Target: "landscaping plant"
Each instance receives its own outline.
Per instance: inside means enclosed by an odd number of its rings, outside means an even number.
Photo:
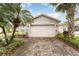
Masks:
[[[79,4],[69,3],[50,3],[51,6],[55,6],[56,7],[55,10],[59,12],[66,13],[66,19],[68,20],[67,24],[68,22],[68,30],[69,36],[74,37],[74,19],[76,8],[78,5]]]
[[[19,3],[2,3],[0,4],[0,10],[2,11],[0,12],[0,20],[2,20],[2,21],[0,21],[0,26],[3,29],[3,32],[5,36],[5,41],[6,41],[7,45],[10,44],[13,40],[15,33],[18,26],[23,25],[23,24],[30,23],[32,22],[32,19],[33,17],[31,15],[30,11],[27,10],[27,9],[24,9],[22,8],[22,4]],[[9,26],[6,23],[10,24],[12,29],[13,29],[12,34],[10,38],[8,38],[5,30],[6,29],[5,26]],[[2,26],[4,24],[4,26]],[[5,20],[3,21],[3,20]],[[3,16],[4,15],[4,16]],[[3,16],[3,17],[2,16]],[[5,17],[4,16],[5,16]]]
[[[61,40],[74,46],[75,47],[79,48],[79,37],[78,36],[70,37],[68,34],[68,32],[64,32],[62,33],[58,33],[56,36],[56,38]]]
[[[13,42],[6,46],[2,47],[0,47],[0,55],[4,55],[5,53],[5,55],[10,53],[10,51],[11,53],[13,49],[17,49],[15,48],[23,44],[25,42],[22,40],[13,40]]]

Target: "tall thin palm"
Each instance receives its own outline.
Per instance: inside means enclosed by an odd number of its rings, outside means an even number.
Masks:
[[[55,3],[53,5],[53,3],[49,5],[56,6],[56,11],[57,11],[65,13],[66,12],[67,13],[66,17],[68,21],[68,31],[70,36],[71,36],[75,35],[73,34],[74,30],[74,18],[76,6],[78,4],[68,3],[61,3],[59,4]],[[61,15],[61,17],[62,17],[62,16]]]

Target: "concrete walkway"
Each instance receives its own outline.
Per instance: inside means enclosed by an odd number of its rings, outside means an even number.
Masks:
[[[17,49],[15,53],[11,55],[16,56],[78,56],[79,54],[79,52],[78,52],[71,47],[67,45],[63,42],[59,41],[61,40],[53,39],[42,39],[38,38],[40,39],[25,39],[25,43],[26,42],[24,45]]]

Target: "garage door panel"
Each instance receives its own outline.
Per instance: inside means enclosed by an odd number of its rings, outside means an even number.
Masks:
[[[31,34],[30,32],[31,35],[29,36],[36,37],[51,37],[55,36],[56,32],[56,30],[55,26],[31,26]]]

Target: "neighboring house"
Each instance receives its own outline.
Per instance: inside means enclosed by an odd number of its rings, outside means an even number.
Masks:
[[[63,33],[63,31],[68,31],[68,27],[67,27],[66,23],[60,23],[58,29],[59,33]]]
[[[35,17],[34,16],[33,23],[29,26],[29,30],[28,35],[30,37],[54,37],[58,32],[58,26],[60,22],[60,21],[54,18],[44,14],[40,14],[42,15],[39,15]]]
[[[65,23],[60,23],[59,26],[59,32],[62,33],[64,31],[68,31],[68,26],[67,22],[63,22]],[[75,21],[74,24],[74,32],[75,36],[79,36],[79,21]]]
[[[23,25],[19,26],[16,30],[16,31],[21,32],[25,34],[27,33],[28,27],[29,26],[21,26]]]

